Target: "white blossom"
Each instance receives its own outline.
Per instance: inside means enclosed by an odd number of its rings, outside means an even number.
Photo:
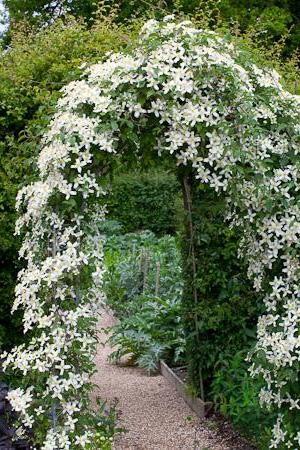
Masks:
[[[106,195],[101,185],[101,161],[127,151],[120,144],[121,130],[126,126],[140,133],[147,127],[149,118],[156,121],[159,131],[156,146],[159,156],[172,155],[178,165],[190,165],[195,171],[195,178],[228,197],[228,223],[244,230],[238,254],[248,262],[248,273],[256,290],[264,295],[265,314],[259,318],[255,353],[262,355],[264,362],[252,364],[252,376],[262,375],[266,383],[260,394],[260,402],[268,407],[276,407],[279,413],[270,447],[300,445],[300,434],[291,435],[286,429],[284,411],[299,410],[299,400],[283,392],[290,382],[294,369],[300,358],[299,324],[300,320],[300,274],[299,251],[300,226],[299,187],[300,98],[285,91],[276,72],[253,65],[232,43],[213,32],[195,29],[190,22],[175,23],[171,15],[160,22],[151,19],[142,28],[138,48],[132,53],[108,54],[106,61],[88,67],[81,80],[72,82],[63,89],[56,112],[44,137],[37,163],[40,179],[20,190],[17,197],[17,207],[21,214],[16,224],[16,234],[25,233],[20,253],[28,265],[19,273],[13,310],[24,309],[23,323],[25,331],[34,330],[33,338],[4,355],[3,368],[21,373],[29,388],[12,390],[8,396],[12,406],[20,414],[25,428],[38,424],[41,415],[50,413],[54,405],[60,412],[57,424],[53,417],[44,437],[42,450],[64,449],[84,447],[93,441],[93,432],[87,427],[79,430],[80,415],[84,414],[84,401],[78,402],[78,392],[87,400],[92,364],[85,365],[82,361],[92,361],[96,345],[94,336],[95,316],[104,297],[101,287],[104,272],[101,239],[93,228],[93,221],[102,220],[105,213],[101,209],[96,220],[86,205]],[[142,159],[143,150],[138,137],[133,139],[137,159]],[[82,287],[81,280],[90,267],[90,284]],[[41,379],[46,389],[41,393],[36,387]],[[285,374],[279,381],[278,370]],[[74,358],[75,347],[81,348]]]

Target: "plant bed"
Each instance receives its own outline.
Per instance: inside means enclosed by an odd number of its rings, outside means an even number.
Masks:
[[[187,385],[184,381],[185,378],[181,369],[171,368],[163,361],[161,359],[160,364],[160,369],[161,373],[175,388],[179,392],[181,396],[191,409],[196,413],[198,417],[202,418],[207,416],[212,409],[213,405],[211,402],[204,402],[201,398],[193,396],[189,393]],[[176,371],[180,372],[177,375]]]

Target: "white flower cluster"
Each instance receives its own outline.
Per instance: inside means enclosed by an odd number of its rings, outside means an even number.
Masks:
[[[142,158],[145,148],[140,144],[143,131],[153,130],[154,140],[150,140],[150,147],[163,156],[173,155],[178,164],[190,165],[195,172],[195,177],[228,198],[230,224],[244,228],[240,252],[249,262],[249,276],[253,278],[255,288],[265,293],[265,314],[259,319],[257,351],[260,362],[253,365],[253,374],[262,374],[267,384],[260,397],[261,402],[278,408],[280,414],[273,430],[272,447],[299,445],[299,434],[289,432],[287,410],[298,410],[298,401],[287,388],[295,380],[300,357],[299,323],[300,319],[300,276],[299,265],[300,209],[298,205],[299,177],[299,98],[283,90],[277,72],[256,67],[242,51],[238,51],[229,41],[210,31],[196,30],[189,22],[175,23],[170,16],[159,22],[150,19],[143,27],[139,45],[134,54],[109,54],[106,62],[90,66],[80,80],[65,87],[56,114],[44,139],[38,162],[40,180],[19,192],[17,204],[23,214],[17,222],[17,232],[25,231],[25,238],[20,255],[28,259],[28,267],[20,273],[14,308],[24,308],[24,330],[39,330],[28,346],[17,347],[7,356],[5,367],[21,371],[25,377],[30,372],[30,384],[35,376],[37,386],[29,386],[29,395],[17,390],[12,393],[12,405],[21,412],[27,427],[35,420],[37,426],[42,415],[40,407],[52,417],[42,448],[47,450],[83,447],[92,439],[91,431],[78,426],[83,410],[80,404],[65,413],[65,404],[75,402],[78,397],[77,389],[86,389],[95,342],[92,336],[96,298],[104,299],[100,293],[103,268],[100,236],[92,238],[88,206],[103,194],[98,177],[108,158],[132,150],[137,158]],[[91,284],[85,292],[80,284],[91,266]],[[42,394],[37,387],[41,381],[46,388]]]
[[[8,393],[7,398],[16,412],[20,414],[23,424],[27,427],[31,428],[33,423],[33,418],[29,415],[28,411],[27,411],[31,403],[33,398],[32,393],[33,388],[32,387],[24,391],[23,389],[19,388],[12,390]]]

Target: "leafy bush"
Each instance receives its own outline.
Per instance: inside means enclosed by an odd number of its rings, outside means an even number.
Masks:
[[[119,221],[123,226],[126,233],[144,229],[150,230],[159,235],[175,233],[175,222],[176,200],[180,187],[174,174],[159,172],[153,170],[146,173],[130,173],[117,176],[113,179],[111,193],[108,199],[108,203],[109,217]]]
[[[162,358],[171,363],[177,364],[182,361],[184,354],[185,343],[183,326],[180,314],[181,305],[179,299],[164,300],[157,297],[138,296],[130,304],[128,317],[121,318],[120,324],[114,327],[110,339],[111,345],[119,347],[111,355],[112,360],[119,360],[123,355],[131,356],[134,362],[151,372],[157,370],[157,363]]]
[[[247,355],[247,351],[239,351],[227,360],[218,365],[215,370],[211,387],[211,393],[214,402],[224,416],[230,418],[235,427],[241,431],[261,449],[267,450],[269,443],[271,434],[270,430],[275,418],[275,414],[270,414],[266,415],[259,405],[259,393],[264,384],[259,380],[255,380],[250,376],[245,359]]]
[[[119,431],[124,431],[117,427],[117,402],[115,402],[111,405],[107,405],[106,402],[101,401],[98,397],[97,401],[98,411],[99,415],[95,417],[93,426],[96,431],[95,436],[94,442],[93,442],[87,446],[87,450],[95,450],[99,449],[104,450],[112,450],[114,437]]]

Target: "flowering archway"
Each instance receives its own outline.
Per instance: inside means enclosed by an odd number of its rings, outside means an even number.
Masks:
[[[106,196],[101,187],[101,176],[108,170],[110,162],[124,154],[130,154],[132,158],[142,159],[147,149],[155,149],[161,157],[174,158],[178,165],[188,165],[193,168],[199,181],[226,195],[228,202],[228,223],[244,231],[239,253],[247,260],[249,277],[253,279],[255,289],[264,293],[265,313],[259,320],[256,353],[253,357],[252,373],[263,375],[266,383],[259,399],[269,407],[278,408],[278,420],[274,426],[271,447],[300,447],[300,437],[290,425],[300,407],[293,384],[298,380],[300,349],[299,327],[300,305],[299,238],[300,234],[299,181],[300,174],[299,151],[300,126],[299,99],[284,90],[276,72],[258,67],[249,60],[249,55],[237,49],[227,40],[210,31],[196,30],[189,22],[175,23],[168,17],[162,22],[148,21],[142,29],[139,44],[133,53],[108,55],[107,61],[89,67],[81,79],[66,86],[49,129],[44,138],[38,162],[40,180],[19,191],[17,205],[22,214],[17,223],[17,232],[26,234],[19,254],[27,260],[27,267],[20,272],[13,309],[24,309],[24,329],[31,337],[28,344],[13,349],[5,358],[4,368],[22,374],[23,385],[9,393],[10,403],[19,414],[22,422],[19,432],[34,427],[37,441],[43,449],[94,448],[95,420],[88,407],[91,374],[94,370],[93,360],[96,344],[95,334],[96,312],[101,301],[101,281],[103,270],[101,248],[91,241],[89,227],[94,220],[91,216],[99,197]]]

